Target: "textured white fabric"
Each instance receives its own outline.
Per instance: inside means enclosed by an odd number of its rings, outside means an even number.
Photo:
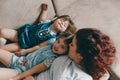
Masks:
[[[66,56],[62,56],[60,57],[59,57],[56,59],[55,60],[51,66],[51,68],[45,72],[39,74],[39,76],[37,76],[36,80],[92,80],[92,77],[83,71],[81,67],[78,67],[77,64],[76,66],[72,60],[71,60]]]

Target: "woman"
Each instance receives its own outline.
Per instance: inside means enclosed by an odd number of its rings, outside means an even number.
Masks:
[[[110,67],[113,63],[115,59],[115,56],[116,50],[111,40],[107,35],[103,33],[98,30],[90,28],[86,28],[78,30],[73,39],[71,44],[69,45],[70,47],[68,55],[68,58],[67,56],[63,56],[56,59],[52,65],[50,69],[51,70],[46,71],[46,73],[40,74],[39,75],[35,80],[42,80],[42,75],[48,73],[49,77],[48,80],[88,80],[96,80],[108,80],[109,76],[105,76],[109,71]],[[34,80],[34,78],[30,76],[29,75],[28,79]],[[28,78],[24,79],[27,80],[27,79]],[[44,80],[48,79],[45,79],[43,79]],[[50,71],[50,75],[49,73]],[[104,76],[104,79],[103,78]]]

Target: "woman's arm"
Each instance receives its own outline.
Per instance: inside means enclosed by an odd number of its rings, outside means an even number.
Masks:
[[[39,21],[43,21],[46,20],[47,15],[48,5],[45,3],[44,2],[41,6],[41,12],[39,17]]]
[[[43,71],[47,70],[47,68],[45,64],[43,63],[41,63],[37,65],[26,71],[14,77],[13,80],[20,80],[30,75],[32,75],[36,73],[39,73]]]
[[[28,76],[23,79],[24,80],[34,80],[36,79],[32,76]]]

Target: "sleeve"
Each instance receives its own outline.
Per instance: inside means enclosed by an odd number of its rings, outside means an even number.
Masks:
[[[47,42],[50,46],[51,45],[55,42],[56,38],[52,38],[47,41]]]
[[[40,21],[39,24],[43,23],[47,23],[52,21],[50,20],[43,20],[45,21]]]
[[[49,68],[55,59],[55,57],[49,57],[45,60],[44,61],[43,63]]]

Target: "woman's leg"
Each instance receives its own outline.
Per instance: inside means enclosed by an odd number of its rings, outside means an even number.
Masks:
[[[12,78],[17,75],[17,74],[16,70],[7,68],[0,68],[0,80],[10,80],[8,79]]]
[[[0,37],[13,41],[15,41],[16,43],[17,39],[17,31],[13,29],[1,28],[0,31]]]
[[[10,44],[5,45],[1,46],[0,45],[0,49],[2,49],[10,52],[14,52],[19,50],[20,48],[18,44],[19,43],[12,43]]]
[[[1,62],[6,66],[8,67],[12,56],[12,53],[9,52],[4,50],[0,49],[0,62]],[[1,80],[1,79],[0,78],[0,80]]]

